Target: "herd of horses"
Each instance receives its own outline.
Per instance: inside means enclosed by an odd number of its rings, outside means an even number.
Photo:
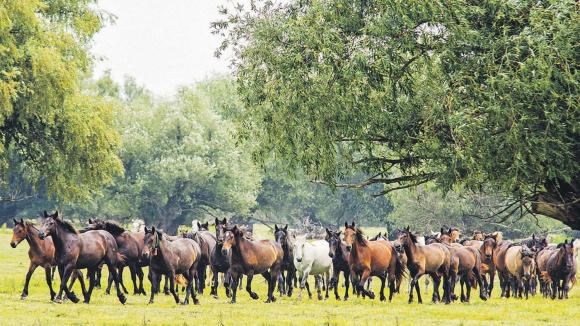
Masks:
[[[461,302],[469,302],[472,289],[479,289],[480,300],[487,300],[491,295],[497,273],[502,297],[528,298],[529,294],[535,295],[539,289],[544,297],[567,299],[570,286],[576,283],[578,240],[552,245],[544,238],[535,236],[516,242],[502,239],[500,231],[487,235],[475,231],[472,239],[459,240],[459,229],[444,229],[433,235],[421,237],[407,229],[397,230],[395,239],[391,241],[381,234],[369,239],[354,222],[346,223],[344,231],[326,229],[326,238],[309,242],[305,235],[297,235],[287,228],[275,225],[274,240],[256,238],[244,227],[229,224],[226,219],[215,219],[215,233],[208,231],[208,223],[198,224],[193,232],[182,231],[179,236],[170,236],[155,227],[127,230],[115,221],[89,220],[89,225],[78,231],[57,213],[49,214],[45,211],[43,226],[39,229],[29,222],[14,220],[13,236],[10,244],[14,248],[24,240],[28,241],[30,264],[21,298],[27,298],[30,277],[38,266],[44,267],[52,301],[60,303],[67,299],[76,302],[81,301],[71,289],[75,280],[80,282],[85,304],[89,303],[94,286],[100,286],[100,269],[107,264],[109,275],[106,294],[115,282],[118,300],[124,304],[128,293],[122,278],[124,268],[129,267],[135,295],[147,295],[143,285],[143,267],[148,266],[148,278],[151,282],[150,303],[154,302],[155,294],[160,293],[162,277],[165,276],[165,294],[172,294],[177,304],[199,303],[198,294],[203,296],[209,268],[212,276],[210,296],[218,297],[218,286],[222,283],[231,303],[236,303],[238,286],[242,290],[242,275],[246,275],[246,290],[252,299],[259,299],[258,294],[252,291],[253,276],[260,273],[266,280],[268,287],[265,303],[276,301],[275,290],[277,285],[280,296],[292,296],[295,288],[299,287],[299,299],[305,287],[312,299],[308,277],[313,274],[319,299],[323,299],[322,290],[326,290],[325,299],[333,288],[336,300],[348,300],[351,281],[354,294],[375,299],[370,283],[373,276],[381,280],[380,301],[386,301],[384,290],[388,284],[390,302],[395,293],[401,292],[402,280],[408,279],[409,304],[413,302],[416,293],[418,302],[422,303],[419,279],[425,274],[433,284],[432,301],[449,304],[458,299],[455,293],[455,285],[461,285]],[[60,274],[60,287],[58,294],[51,288],[55,266]],[[338,294],[340,272],[344,278],[345,292],[343,298]],[[82,269],[87,269],[88,290],[84,283]],[[185,299],[180,300],[179,285],[185,293]]]

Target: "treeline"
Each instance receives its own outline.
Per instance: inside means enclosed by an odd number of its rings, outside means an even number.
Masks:
[[[327,186],[311,182],[299,172],[290,174],[283,166],[278,166],[269,161],[257,165],[251,158],[252,142],[236,143],[234,123],[245,113],[236,95],[235,85],[231,77],[222,75],[210,77],[194,85],[180,87],[175,96],[169,97],[156,96],[128,76],[122,85],[115,83],[107,72],[97,81],[87,79],[84,84],[85,91],[114,105],[116,109],[115,128],[121,138],[119,156],[123,163],[124,173],[87,200],[80,202],[67,202],[48,198],[41,186],[37,192],[20,184],[15,176],[1,197],[13,196],[16,200],[0,202],[3,213],[0,224],[19,218],[33,219],[44,210],[60,210],[66,218],[82,224],[90,218],[113,219],[126,224],[135,219],[144,219],[148,225],[154,225],[174,234],[180,225],[191,225],[192,220],[207,221],[223,217],[241,224],[263,223],[270,226],[276,224],[296,226],[307,220],[312,224],[337,229],[346,221],[357,221],[360,225],[385,227],[391,235],[399,227],[408,225],[421,232],[438,231],[441,227],[458,226],[466,234],[474,230],[501,230],[513,236],[518,236],[566,228],[562,224],[550,219],[526,217],[519,220],[515,217],[508,221],[486,218],[506,204],[490,196],[460,196],[451,192],[445,197],[427,187],[403,191],[387,196],[374,196],[382,191],[382,185],[369,186],[361,190],[338,188],[333,191]],[[351,182],[364,179],[364,175],[349,177]]]

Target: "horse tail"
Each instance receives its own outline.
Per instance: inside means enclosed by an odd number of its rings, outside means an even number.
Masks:
[[[404,276],[406,276],[406,267],[403,263],[402,260],[395,257],[395,276],[396,284],[400,284],[401,283]]]
[[[117,253],[117,265],[125,265],[126,261],[127,261],[127,257],[124,255],[118,252]]]
[[[467,275],[467,277],[469,281],[471,284],[472,289],[476,289],[478,288],[478,284],[475,280],[475,272],[474,274],[473,270],[470,270]]]
[[[188,283],[185,277],[181,274],[177,274],[175,277],[175,282],[180,285],[184,287],[187,286]]]

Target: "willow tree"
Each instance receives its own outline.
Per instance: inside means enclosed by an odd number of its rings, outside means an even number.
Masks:
[[[278,4],[268,1],[253,1],[250,7],[222,8],[224,19],[213,24],[214,32],[223,36],[223,43],[216,55],[232,49],[232,62],[246,110],[240,124],[242,139],[250,138],[262,142],[255,155],[258,160],[271,155],[291,171],[302,167],[312,180],[330,185],[358,188],[377,183],[384,183],[384,193],[433,181],[445,192],[450,189],[486,190],[505,195],[513,199],[500,213],[510,214],[517,210],[543,214],[559,220],[576,229],[580,228],[580,152],[579,66],[580,10],[576,1],[468,0],[432,1],[353,0],[292,0]],[[345,177],[363,171],[369,177],[356,183],[344,183]]]
[[[44,185],[49,193],[63,199],[76,199],[85,197],[105,183],[112,180],[112,175],[122,173],[122,164],[117,156],[119,138],[114,128],[115,105],[89,92],[80,91],[81,82],[91,69],[94,58],[89,51],[92,38],[112,16],[95,8],[95,0],[65,0],[59,1],[37,0],[8,0],[0,2],[0,187],[10,188],[11,178],[23,180],[24,184],[33,186]],[[19,195],[15,192],[2,200],[15,200]]]

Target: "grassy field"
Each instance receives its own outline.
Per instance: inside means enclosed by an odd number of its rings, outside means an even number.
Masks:
[[[480,325],[484,323],[492,325],[571,325],[579,323],[580,285],[572,289],[569,300],[545,300],[538,296],[528,300],[500,299],[497,284],[492,298],[486,302],[481,301],[477,294],[472,296],[472,302],[467,304],[458,302],[448,305],[430,303],[430,296],[423,296],[425,304],[407,304],[407,294],[397,294],[391,303],[353,297],[348,302],[336,301],[333,294],[329,300],[322,301],[306,299],[297,300],[296,296],[280,298],[274,303],[265,304],[266,286],[261,276],[254,277],[253,288],[260,296],[260,300],[252,300],[245,290],[238,292],[238,303],[229,305],[223,289],[219,289],[220,299],[215,299],[207,295],[200,297],[201,305],[177,306],[171,297],[158,295],[153,305],[147,305],[149,297],[129,295],[127,304],[121,306],[115,295],[105,295],[103,290],[94,290],[90,305],[70,303],[56,304],[49,301],[49,294],[42,269],[37,269],[31,280],[28,299],[19,300],[29,262],[27,254],[28,246],[24,240],[16,249],[9,247],[12,229],[0,229],[0,288],[0,326],[13,325],[207,325],[343,325],[355,323],[359,325]],[[374,290],[378,293],[380,282],[374,281]],[[125,271],[125,281],[130,280],[129,273]],[[150,285],[147,281],[146,289],[149,294]],[[80,288],[75,288],[76,293],[80,294]],[[338,291],[344,294],[344,287]],[[132,292],[132,285],[127,286]]]

